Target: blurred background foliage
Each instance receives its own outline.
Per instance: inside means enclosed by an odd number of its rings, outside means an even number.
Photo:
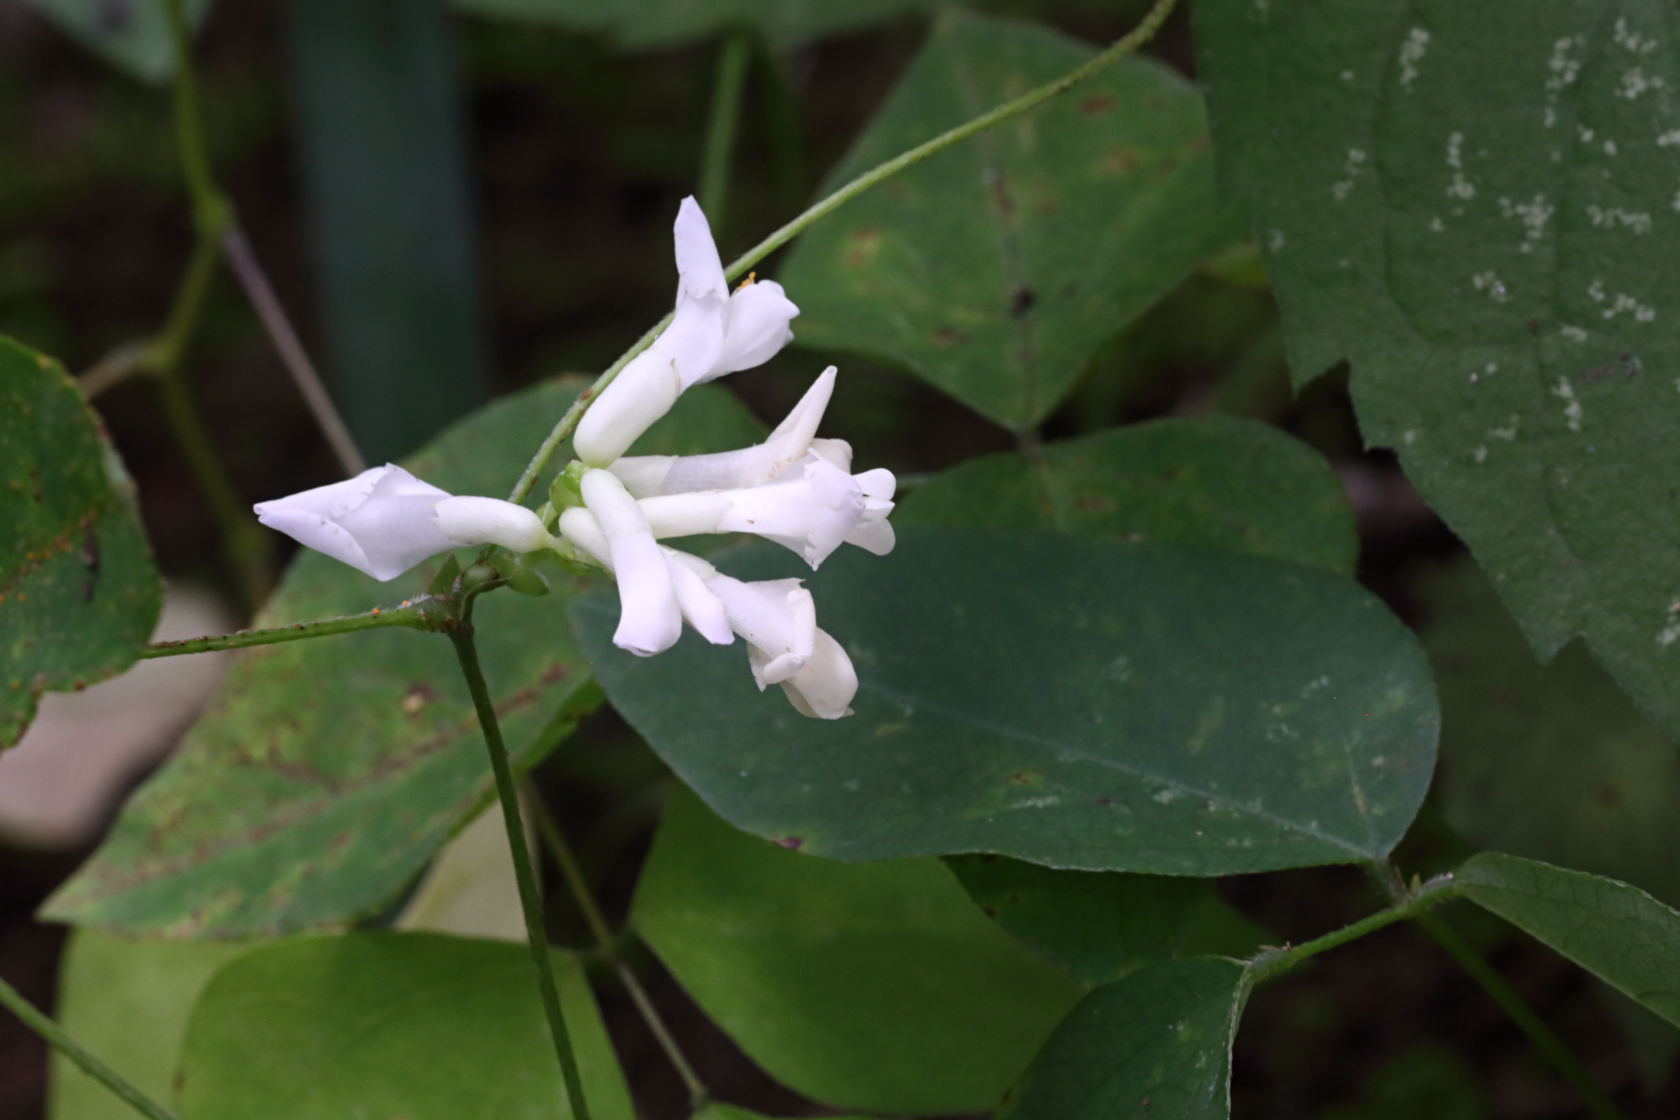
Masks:
[[[197,41],[211,159],[247,234],[372,461],[407,453],[473,406],[561,371],[599,371],[670,305],[669,216],[697,183],[720,40],[761,4],[655,0],[617,6],[550,0],[367,0],[215,6]],[[1478,578],[1462,573],[1463,552],[1382,453],[1364,453],[1340,370],[1291,395],[1276,309],[1251,246],[1235,244],[1102,347],[1043,434],[1064,438],[1156,416],[1220,413],[1269,420],[1309,443],[1337,466],[1360,519],[1360,577],[1426,635],[1447,713],[1442,783],[1400,861],[1425,871],[1475,842],[1620,876],[1678,903],[1668,845],[1618,846],[1622,801],[1658,818],[1673,801],[1673,751],[1574,649],[1543,676]],[[77,4],[0,0],[0,330],[80,370],[162,322],[194,237],[163,84],[168,56],[146,46],[150,5],[138,0]],[[1236,1049],[1235,1116],[1567,1116],[1573,1107],[1515,1029],[1421,932],[1398,927],[1269,988],[1250,1005]],[[871,118],[938,16],[926,0],[791,3],[750,34],[744,104],[725,209],[712,223],[726,259],[802,208]],[[252,501],[328,481],[340,474],[238,290],[219,280],[186,364],[238,493]],[[605,709],[582,729],[597,749],[567,751],[539,772],[610,911],[623,913],[668,781],[658,760]],[[1497,919],[1453,916],[1612,1090],[1643,1083],[1656,1115],[1673,1114],[1672,1042],[1544,949],[1512,940]],[[835,354],[846,378],[828,422],[855,444],[858,461],[890,467],[907,480],[1013,444],[1011,434],[898,370]],[[98,407],[139,486],[143,517],[164,573],[237,596],[211,519],[145,388],[130,382],[99,398]],[[0,971],[40,1005],[51,1006],[62,930],[33,922],[34,907],[88,851],[51,852],[0,850]],[[1357,871],[1330,869],[1224,880],[1222,898],[1279,941],[1307,938],[1371,905]],[[720,1097],[791,1115],[803,1105],[743,1057],[648,957],[655,992]],[[1480,735],[1510,743],[1537,736],[1560,761],[1547,797],[1568,828],[1534,831],[1532,810],[1484,805],[1479,775],[1500,758],[1463,745]],[[646,1115],[677,1115],[684,1093],[621,996],[603,995],[603,1014]],[[1094,44],[1113,41],[1143,14],[1142,0],[984,0],[972,8],[1046,23]],[[39,1116],[45,1063],[38,1041],[0,1020],[0,1118]],[[762,417],[781,416],[815,371],[832,355],[798,352],[727,383]],[[1583,794],[1563,767],[1609,724],[1614,729],[1615,781]],[[1187,74],[1194,70],[1182,12],[1150,50]],[[113,39],[130,72],[107,66],[41,12],[90,39]],[[558,912],[555,930],[587,943],[580,915]]]

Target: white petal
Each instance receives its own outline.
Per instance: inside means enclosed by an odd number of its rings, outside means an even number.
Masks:
[[[435,504],[434,511],[439,527],[458,546],[493,544],[517,553],[531,553],[547,547],[550,537],[540,518],[531,510],[513,503],[488,497],[464,496],[444,498]]]
[[[257,508],[261,523],[292,538],[307,547],[382,580],[392,578],[375,572],[364,550],[345,529],[317,513],[285,505],[285,499],[260,504]]]
[[[781,284],[767,280],[746,285],[731,295],[728,300],[724,347],[706,381],[729,373],[758,366],[768,361],[794,337],[789,322],[799,314],[799,309],[787,298]]]
[[[575,452],[586,465],[605,466],[620,457],[653,423],[667,413],[682,391],[701,377],[715,362],[724,337],[721,305],[712,306],[695,300],[680,300],[672,322],[648,348],[626,365],[583,414],[572,439]]]
[[[799,673],[781,684],[785,693],[796,710],[810,718],[835,719],[853,714],[850,704],[858,689],[858,679],[850,658],[836,640],[820,628],[816,632],[813,653]]]
[[[820,375],[786,417],[763,443],[734,451],[692,456],[660,456],[626,457],[614,461],[609,468],[623,482],[631,494],[639,498],[690,492],[752,487],[768,482],[806,454],[833,391],[836,372],[832,365]]]
[[[367,469],[350,479],[313,488],[277,499],[255,504],[253,509],[260,519],[272,513],[284,511],[306,511],[328,519],[336,518],[364,501],[380,477],[396,467],[388,465]]]
[[[673,646],[680,635],[682,618],[666,562],[635,500],[609,471],[587,470],[579,481],[586,508],[594,515],[607,544],[620,595],[621,617],[614,639],[615,644],[639,656],[650,656]]]
[[[749,644],[749,659],[761,687],[792,677],[810,656],[815,632],[814,601],[798,580],[758,581],[747,583],[719,574],[705,580],[706,586],[721,602],[732,630],[741,635]]]
[[[841,439],[826,438],[813,440],[808,450],[809,454],[817,456],[831,463],[840,469],[849,472],[853,456],[853,451],[849,442]]]
[[[664,549],[677,602],[684,620],[712,644],[723,645],[733,644],[734,636],[722,603],[714,593],[707,588],[699,575],[679,561],[675,550]]]
[[[877,556],[888,555],[896,545],[896,537],[895,532],[890,522],[882,518],[862,520],[845,538],[845,542],[861,548]]]
[[[863,494],[868,498],[883,501],[889,501],[893,498],[896,487],[896,479],[891,471],[883,468],[876,468],[854,476]]]
[[[705,215],[694,198],[690,195],[682,200],[673,229],[676,265],[679,273],[679,301],[684,298],[725,300],[728,296],[727,282],[718,252]]]
[[[593,514],[583,507],[571,507],[561,513],[558,525],[560,535],[587,554],[610,573],[613,571],[610,548]]]

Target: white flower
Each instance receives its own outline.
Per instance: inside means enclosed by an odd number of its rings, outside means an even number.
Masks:
[[[695,491],[750,487],[766,483],[806,455],[833,391],[838,371],[830,365],[814,382],[782,422],[763,443],[734,451],[688,456],[651,456],[621,457],[608,467],[636,498]]]
[[[616,575],[622,613],[613,643],[637,656],[651,656],[673,646],[680,635],[683,616],[663,551],[657,544],[635,499],[609,471],[594,469],[583,473],[580,486],[585,508],[567,510],[560,520],[561,532]],[[580,530],[579,514],[591,515],[591,533]]]
[[[729,628],[743,637],[748,647],[749,664],[760,691],[770,684],[780,684],[795,709],[810,718],[835,719],[851,714],[850,704],[859,685],[850,657],[833,637],[816,626],[814,599],[797,579],[744,582],[728,577],[697,557],[667,549],[674,570],[685,570],[698,577],[703,589],[720,605]]]
[[[886,519],[893,507],[895,480],[891,472],[880,468],[854,475],[816,451],[811,451],[796,465],[762,486],[653,496],[639,501],[641,509],[656,539],[725,532],[748,532],[780,544],[799,554],[814,569],[845,541],[882,556],[892,550],[895,537]]]
[[[692,198],[684,198],[673,229],[679,280],[674,320],[648,348],[629,362],[584,413],[573,437],[574,451],[587,466],[605,466],[618,459],[651,424],[666,413],[684,389],[767,361],[793,337],[788,324],[799,312],[778,283],[767,281],[751,283],[730,294],[716,247],[703,213]]]
[[[521,506],[491,498],[454,497],[393,464],[368,469],[354,478],[254,505],[261,523],[384,582],[391,579],[431,556],[458,547],[495,543],[521,553],[548,547],[552,539],[535,513]]]

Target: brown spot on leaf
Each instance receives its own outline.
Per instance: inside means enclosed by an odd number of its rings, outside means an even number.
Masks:
[[[982,906],[982,912],[986,917],[995,919],[997,915],[995,908],[988,906]]]
[[[868,264],[877,253],[881,242],[881,232],[872,226],[855,230],[850,239],[850,247],[845,256],[845,264],[849,267],[857,268]]]
[[[401,709],[405,715],[413,716],[419,714],[436,695],[435,690],[423,683],[417,683],[410,686],[403,696],[400,703]]]
[[[1090,95],[1079,102],[1079,112],[1085,115],[1097,115],[1108,111],[1113,108],[1115,102],[1113,96],[1103,95]]]
[[[931,336],[934,343],[943,346],[954,346],[966,341],[968,336],[963,332],[950,325],[942,325],[935,330]]]
[[[1011,298],[1010,314],[1014,317],[1018,318],[1026,314],[1032,308],[1036,301],[1036,293],[1029,287],[1023,286],[1016,289]]]
[[[1114,802],[1115,798],[1108,796],[1107,796],[1097,798],[1096,803],[1099,806],[1111,806]]]
[[[1142,164],[1142,156],[1133,148],[1118,148],[1110,151],[1104,156],[1099,169],[1103,174],[1111,176],[1124,176],[1136,170]]]

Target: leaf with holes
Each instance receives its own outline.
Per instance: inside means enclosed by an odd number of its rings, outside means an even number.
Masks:
[[[136,932],[226,937],[264,935],[358,919],[383,907],[419,872],[434,851],[493,796],[482,738],[450,644],[438,635],[388,629],[249,649],[239,654],[217,699],[174,758],[129,801],[105,846],[45,905],[44,914],[57,920]],[[479,653],[516,765],[529,765],[555,744],[579,714],[598,702],[584,658],[568,635],[563,605],[588,580],[557,576],[554,595],[535,603],[513,594],[487,595],[476,608]],[[579,390],[577,381],[561,381],[510,396],[461,422],[405,463],[415,474],[455,493],[500,493]],[[298,558],[257,622],[261,626],[360,611],[389,593],[358,572],[314,552]],[[690,453],[752,442],[763,430],[725,390],[695,391],[638,447]],[[424,588],[442,558],[401,579],[414,592]]]
[[[1633,886],[1606,878],[1502,854],[1485,853],[1472,858],[1454,874],[1457,893],[1517,926],[1676,1026],[1680,1025],[1680,913]]]
[[[862,682],[853,717],[825,723],[800,717],[780,695],[756,692],[741,645],[716,649],[690,637],[657,659],[638,660],[612,646],[617,600],[583,599],[572,609],[584,650],[611,702],[683,779],[728,820],[762,837],[799,840],[807,851],[847,860],[989,851],[1060,867],[1202,876],[1382,858],[1400,838],[1422,800],[1434,763],[1438,715],[1428,668],[1413,638],[1374,597],[1334,573],[1264,558],[1064,535],[905,528],[890,557],[844,550],[811,579],[820,624],[848,648]],[[786,552],[763,546],[720,561],[740,579],[789,575]]]
[[[336,1120],[347,1117],[400,1117],[406,1120],[550,1120],[571,1116],[525,945],[424,934],[359,933],[345,936],[299,938],[254,949],[217,972],[194,1007],[182,1046],[177,1096],[184,1120],[246,1120],[259,1100],[263,1114],[297,1120]],[[552,953],[559,995],[591,1113],[600,1120],[632,1120],[635,1110],[581,966],[572,956]]]
[[[1129,57],[1101,71],[1073,93],[926,159],[815,225],[799,239],[780,277],[803,309],[795,331],[798,344],[855,351],[898,363],[994,421],[1013,428],[1032,428],[1060,404],[1097,348],[1239,234],[1240,224],[1217,202],[1202,99],[1193,86],[1162,64]],[[1091,59],[1094,49],[1039,26],[954,13],[943,21],[862,137],[822,186],[823,194],[887,158]]]
[[[1322,457],[1305,444],[1268,425],[1245,419],[1162,419],[1043,445],[1041,458],[1032,463],[1011,452],[964,461],[917,488],[893,513],[893,524],[1060,530],[1135,540],[1149,540],[1265,555],[1351,574],[1358,554],[1353,514],[1341,482]]]
[[[1405,5],[1276,0],[1194,6],[1199,72],[1206,81],[1222,176],[1251,206],[1280,305],[1298,383],[1346,358],[1362,431],[1370,443],[1394,448],[1419,491],[1469,545],[1544,660],[1578,634],[1624,688],[1673,735],[1680,731],[1680,506],[1672,433],[1680,426],[1680,274],[1673,266],[1680,167],[1680,42],[1671,6],[1661,1],[1534,0],[1517,20],[1500,6],[1428,0]]]
[[[129,667],[151,633],[161,607],[161,585],[134,505],[133,486],[79,389],[57,363],[9,339],[0,336],[0,446],[6,454],[0,466],[0,750],[15,743],[29,725],[43,690],[75,690]]]
[[[1158,1116],[1184,1120],[1222,1120],[1229,1116],[1230,1051],[1247,993],[1245,969],[1237,962],[1211,957],[1154,964],[1123,980],[1091,992],[1055,1032],[999,1114],[1009,1120],[1102,1120],[1122,1116]]]
[[[633,925],[694,1000],[767,1073],[800,1092],[837,1107],[913,1114],[970,1112],[989,1107],[1026,1066],[1036,1049],[1079,998],[1077,985],[1018,946],[985,918],[936,859],[849,865],[802,855],[745,835],[720,820],[686,790],[668,805],[638,886],[632,912]]]

